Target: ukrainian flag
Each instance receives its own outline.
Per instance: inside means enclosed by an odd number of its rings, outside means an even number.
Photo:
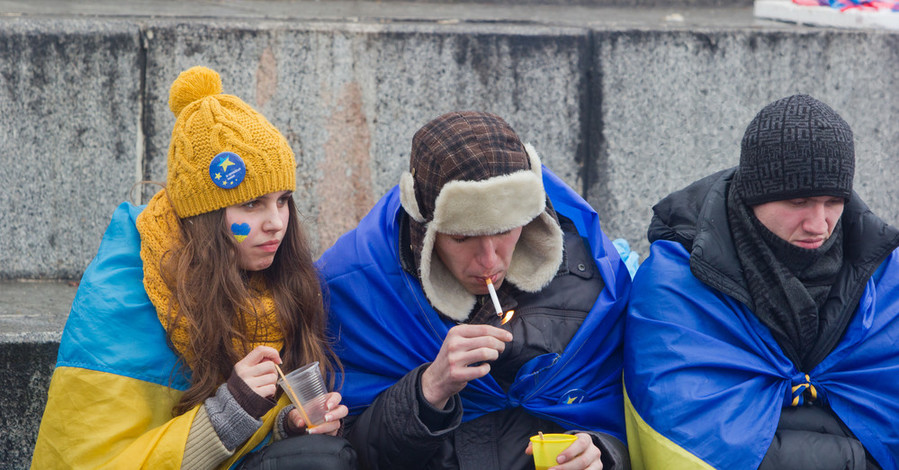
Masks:
[[[841,342],[818,366],[807,372],[800,371],[787,359],[767,328],[743,304],[700,282],[690,271],[690,255],[681,244],[658,240],[635,277],[626,324],[624,370],[626,424],[633,469],[685,469],[690,468],[757,469],[772,441],[782,408],[800,404],[795,392],[814,387],[816,398],[834,411],[883,468],[897,468],[899,456],[899,379],[899,351],[895,344],[899,334],[899,255],[894,252],[871,279]]]
[[[189,376],[179,368],[178,358],[166,342],[166,334],[158,319],[156,310],[144,291],[142,262],[140,258],[140,238],[134,222],[143,208],[123,203],[115,212],[96,256],[84,274],[65,327],[33,456],[32,469],[73,468],[180,468],[187,438],[199,406],[176,418],[171,411],[189,385]],[[265,416],[262,428],[221,467],[226,468],[264,440],[271,429],[280,405]]]

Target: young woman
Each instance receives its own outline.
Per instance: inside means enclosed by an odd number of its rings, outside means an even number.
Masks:
[[[279,391],[277,365],[286,373],[316,360],[330,379],[337,365],[324,334],[325,316],[320,285],[291,194],[295,187],[295,159],[284,137],[262,116],[237,97],[223,94],[219,75],[208,68],[195,67],[182,73],[171,87],[169,105],[176,117],[169,153],[167,185],[144,208],[125,203],[116,210],[97,255],[84,274],[65,329],[32,462],[34,468],[221,468],[315,461],[315,468],[353,468],[355,455],[344,439],[335,437],[347,412],[338,392],[328,394],[326,422],[309,430],[299,413]]]

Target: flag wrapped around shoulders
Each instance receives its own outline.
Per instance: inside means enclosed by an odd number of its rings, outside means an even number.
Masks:
[[[398,190],[395,186],[353,230],[344,235],[317,261],[330,295],[330,334],[337,339],[336,349],[345,367],[342,395],[352,414],[362,412],[381,393],[413,369],[436,358],[448,330],[456,324],[439,315],[430,305],[417,278],[403,271],[398,252],[399,223],[401,211]],[[584,322],[561,355],[551,354],[536,357],[522,367],[507,394],[490,375],[469,383],[461,393],[465,422],[494,411],[521,406],[534,415],[549,419],[571,429],[584,429],[605,432],[624,440],[622,391],[620,381],[623,314],[630,285],[630,276],[610,240],[601,232],[597,215],[587,203],[544,167],[544,186],[555,210],[573,221],[579,233],[587,239],[605,286]],[[578,389],[584,391],[584,400],[567,405],[566,393]]]
[[[899,446],[899,381],[887,377],[899,377],[899,352],[895,342],[899,335],[899,255],[894,251],[870,280],[840,344],[817,366],[806,374],[800,371],[784,355],[768,329],[743,304],[702,283],[690,273],[689,254],[678,242],[656,241],[635,279],[626,323],[624,380],[629,444],[633,468],[758,468],[772,441],[782,408],[800,402],[796,394],[813,385],[818,399],[830,406],[883,468],[897,468]]]
[[[140,257],[140,236],[134,223],[143,208],[124,202],[117,208],[106,231],[96,256],[84,273],[64,330],[32,461],[32,468],[180,468],[188,434],[199,406],[177,417],[172,417],[172,410],[189,384],[189,372],[180,368],[177,355],[168,345],[165,332],[143,285],[143,264]],[[277,410],[265,415],[262,428],[222,466],[228,466],[265,439],[272,427]]]

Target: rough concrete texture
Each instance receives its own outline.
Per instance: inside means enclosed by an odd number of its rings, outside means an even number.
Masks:
[[[74,282],[40,281],[0,281],[0,343],[50,343],[59,341],[77,288]]]
[[[610,236],[627,238],[637,250],[646,253],[644,234],[651,207],[659,198],[711,169],[735,165],[741,133],[753,114],[767,102],[793,92],[807,92],[831,104],[846,117],[858,133],[860,193],[892,223],[899,219],[890,203],[897,190],[888,184],[889,150],[896,145],[896,98],[888,85],[897,75],[897,34],[774,27],[699,27],[674,29],[601,27],[579,28],[532,25],[467,23],[457,24],[301,23],[265,20],[242,21],[227,19],[125,21],[23,20],[3,22],[4,45],[12,52],[0,59],[3,118],[8,121],[13,137],[1,144],[14,170],[0,174],[0,182],[13,190],[0,193],[0,210],[7,212],[13,236],[0,238],[0,278],[77,278],[92,257],[111,212],[140,178],[163,181],[171,126],[175,120],[167,106],[168,87],[180,71],[200,63],[220,71],[226,92],[243,97],[282,130],[298,156],[298,190],[295,194],[315,248],[320,252],[361,218],[405,168],[412,133],[428,119],[453,109],[481,109],[501,114],[544,156],[544,162],[596,206]],[[65,51],[36,54],[38,45],[64,39]],[[53,101],[29,91],[51,79],[45,89],[56,90]],[[70,76],[68,56],[83,57],[83,69]],[[145,189],[144,202],[156,187]],[[109,61],[112,73],[100,70]]]
[[[514,8],[499,1],[473,2],[440,1],[330,0],[147,0],[124,2],[117,0],[0,0],[0,16],[118,18],[141,19],[152,18],[177,18],[190,20],[204,18],[229,18],[237,20],[278,20],[362,23],[439,22],[445,24],[468,22],[500,23],[505,22],[551,25],[583,25],[594,23],[625,25],[658,26],[670,21],[672,26],[716,15],[729,26],[735,26],[736,22],[753,23],[752,2],[747,0],[635,0],[608,0],[608,5],[591,5],[591,0],[581,2],[565,0],[506,0],[515,2]],[[665,20],[675,11],[684,18]],[[740,18],[734,15],[733,11],[742,11]],[[639,2],[643,7],[633,8]]]
[[[7,469],[29,469],[33,449],[47,396],[47,392],[59,345],[55,342],[45,343],[33,343],[29,342],[13,343],[0,342],[0,372],[4,385],[0,390],[0,427],[3,431],[0,436],[0,467]]]
[[[180,71],[200,63],[221,72],[226,93],[238,94],[280,128],[296,153],[298,164],[298,187],[295,195],[314,245],[323,250],[356,224],[407,167],[412,134],[428,120],[450,110],[477,109],[499,113],[544,155],[545,162],[575,188],[583,185],[577,172],[586,155],[578,146],[586,129],[585,110],[586,70],[589,64],[587,32],[569,28],[505,26],[447,26],[439,32],[409,25],[318,25],[296,29],[277,24],[251,24],[216,21],[185,24],[151,23],[145,31],[147,50],[147,166],[151,180],[164,180],[169,133],[175,119],[167,107],[168,87]]]
[[[134,183],[139,162],[140,73],[142,66],[136,26],[113,22],[33,20],[23,19],[0,23],[0,128],[5,129],[0,144],[3,165],[0,175],[0,210],[3,234],[0,238],[0,278],[69,278],[79,276],[99,244],[99,238],[116,203],[125,198],[129,187]]]
[[[61,335],[76,289],[75,283],[35,281],[0,281],[0,380],[4,385],[0,390],[0,446],[0,467],[8,469],[28,468],[45,403],[50,379],[55,363]]]
[[[899,99],[892,84],[899,75],[899,34],[849,32],[833,30],[801,32],[712,30],[664,32],[634,31],[597,33],[595,49],[600,91],[596,107],[601,113],[594,122],[597,134],[596,167],[587,196],[600,215],[607,233],[628,238],[632,245],[645,256],[649,248],[644,236],[651,216],[651,206],[667,194],[711,172],[738,165],[742,134],[753,116],[768,102],[795,93],[807,93],[829,104],[849,122],[855,132],[857,158],[855,189],[876,213],[895,226],[899,220],[899,207],[895,204],[899,191],[894,182],[899,166],[895,158],[899,142]]]

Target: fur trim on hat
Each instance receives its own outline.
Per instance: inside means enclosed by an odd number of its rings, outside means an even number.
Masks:
[[[428,222],[421,253],[420,274],[424,292],[435,308],[455,321],[465,321],[477,300],[466,290],[433,252],[437,233],[472,236],[491,235],[522,227],[522,232],[513,254],[505,280],[524,291],[537,292],[552,280],[562,260],[562,231],[557,221],[547,210],[542,180],[542,168],[539,157],[531,145],[525,145],[532,169],[499,176],[481,181],[451,181],[444,186],[436,200],[433,220]],[[411,176],[401,180],[401,199],[404,209],[414,218],[408,196],[414,201],[414,190]]]
[[[414,177],[410,172],[406,171],[401,176],[399,185],[400,189],[400,196],[401,204],[404,209],[416,222],[425,223],[424,217],[422,216],[415,196],[414,187]]]

